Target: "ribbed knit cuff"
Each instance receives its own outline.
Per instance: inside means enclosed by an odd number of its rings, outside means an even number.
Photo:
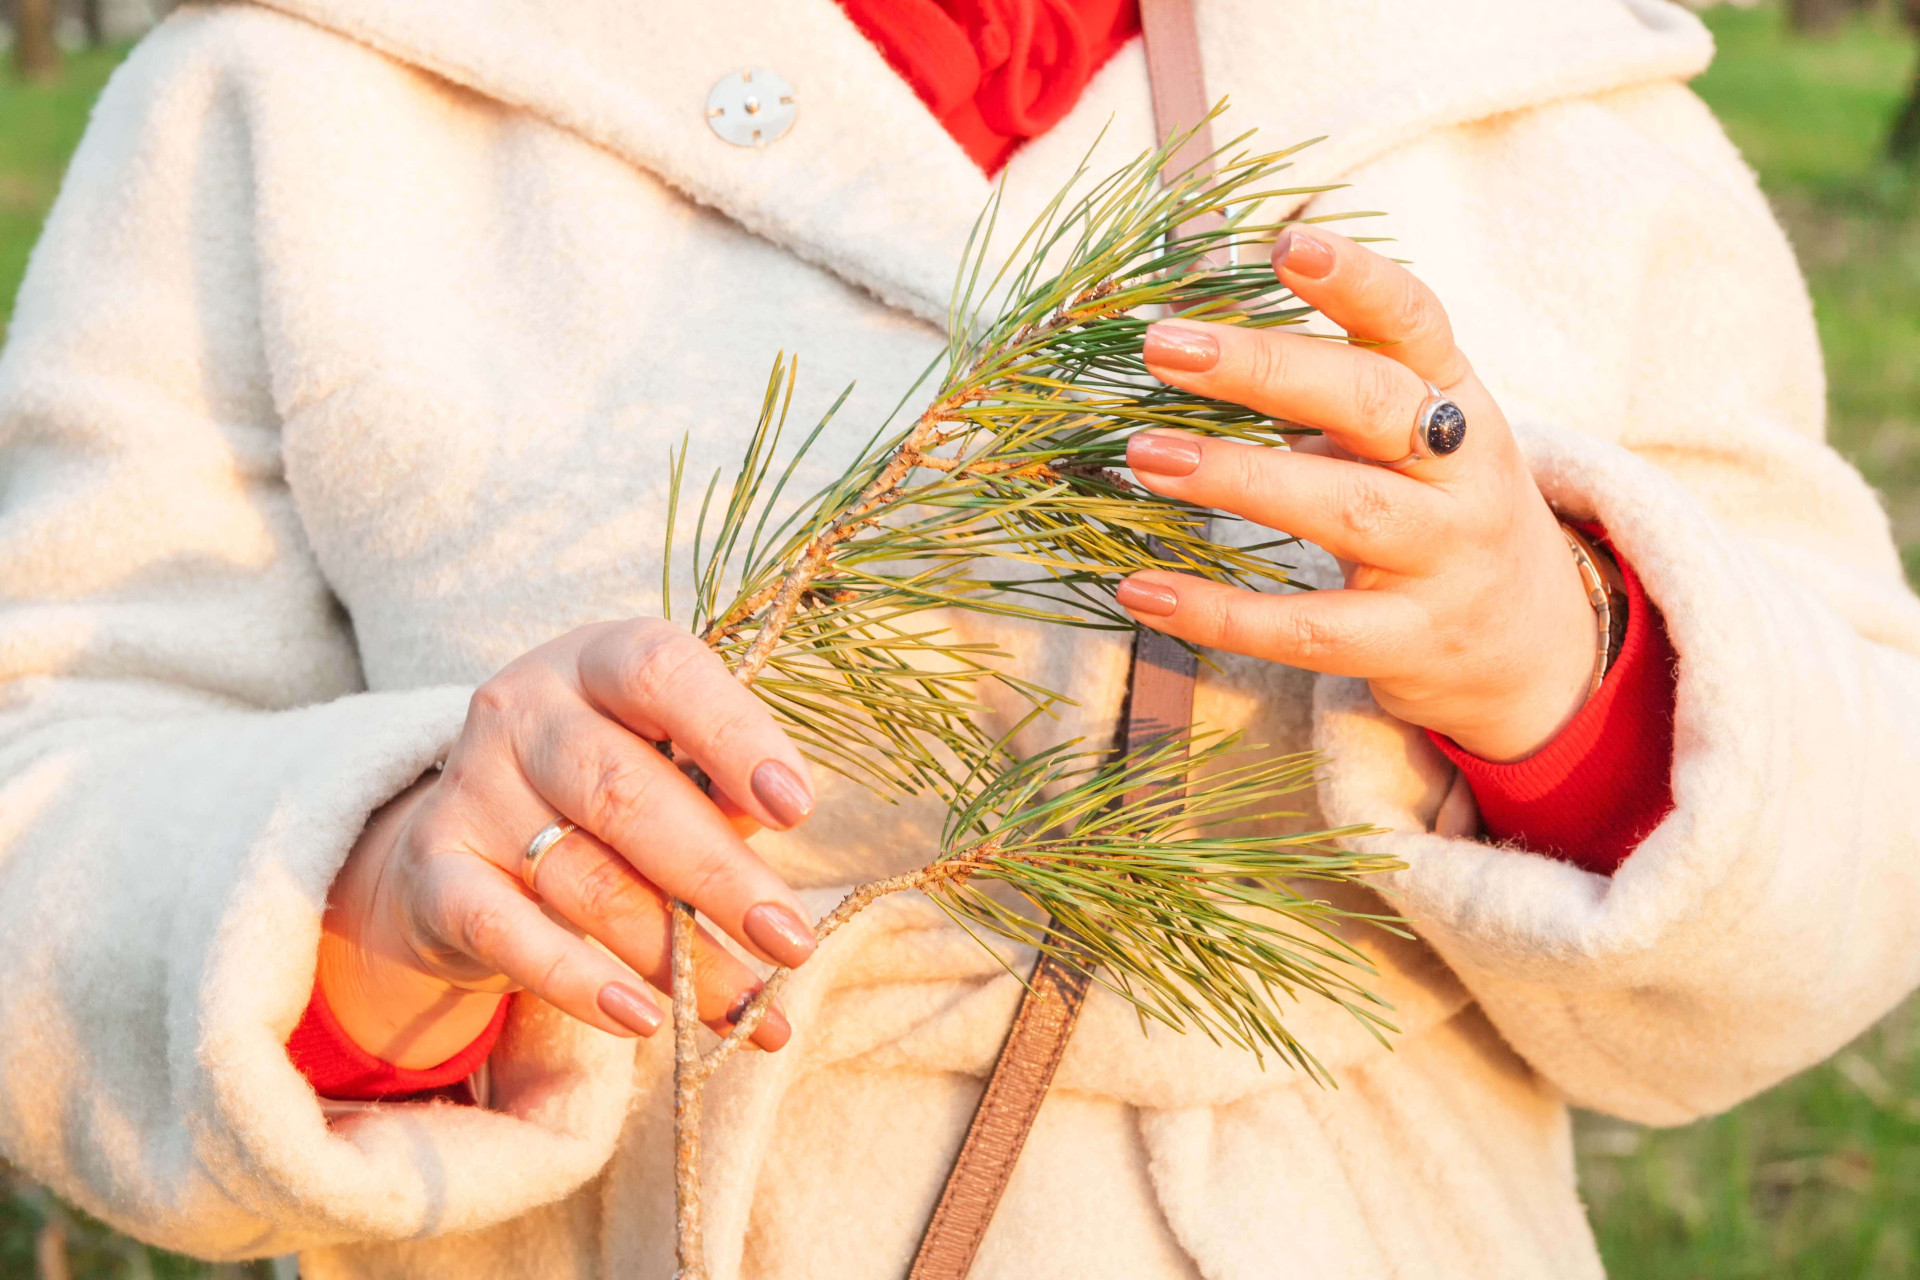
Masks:
[[[398,1100],[419,1095],[449,1096],[463,1101],[456,1091],[488,1057],[504,1028],[510,997],[503,997],[494,1016],[480,1036],[458,1054],[435,1067],[406,1070],[379,1059],[354,1043],[342,1028],[316,980],[308,1005],[286,1044],[292,1062],[320,1097],[337,1100]]]
[[[1597,691],[1564,730],[1537,753],[1518,762],[1496,763],[1480,759],[1441,734],[1428,735],[1464,774],[1479,808],[1487,838],[1566,861],[1601,874],[1611,874],[1674,807],[1671,786],[1676,686],[1675,656],[1661,617],[1630,566],[1617,557],[1628,599],[1628,627],[1620,654]]]

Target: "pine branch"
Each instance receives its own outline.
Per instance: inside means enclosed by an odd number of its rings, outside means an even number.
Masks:
[[[955,609],[1075,627],[1133,631],[1113,593],[1124,575],[1152,567],[1259,589],[1298,586],[1272,554],[1291,539],[1235,547],[1206,537],[1207,512],[1139,488],[1124,477],[1126,437],[1142,427],[1167,426],[1272,445],[1304,428],[1159,383],[1140,355],[1148,315],[1166,311],[1253,328],[1301,324],[1309,315],[1267,268],[1265,248],[1281,226],[1250,221],[1265,201],[1324,189],[1274,187],[1291,153],[1220,149],[1214,174],[1160,175],[1184,137],[1089,185],[1084,165],[994,270],[989,258],[1001,197],[982,212],[956,278],[944,367],[923,411],[890,436],[885,426],[834,482],[781,516],[795,470],[847,401],[845,391],[774,474],[793,399],[796,363],[776,360],[743,461],[723,493],[719,472],[707,484],[691,534],[692,628],[772,710],[811,759],[891,799],[931,791],[950,805],[947,830],[920,870],[857,888],[815,928],[821,941],[890,892],[920,889],[971,932],[1025,943],[1083,967],[1149,1019],[1282,1058],[1325,1082],[1326,1072],[1284,1026],[1282,1004],[1312,994],[1343,1005],[1378,1036],[1392,1030],[1364,954],[1339,931],[1348,921],[1395,929],[1390,917],[1345,912],[1301,887],[1373,875],[1396,864],[1338,847],[1364,827],[1277,837],[1281,799],[1312,784],[1311,757],[1272,758],[1221,735],[1173,736],[1119,761],[1071,742],[1023,759],[987,730],[982,682],[996,682],[1043,716],[1064,697],[1014,675],[1000,649],[954,640],[932,611]],[[683,1277],[701,1276],[698,1176],[701,1089],[756,1030],[788,975],[776,969],[718,1047],[700,1053],[692,976],[693,910],[674,902],[674,989],[676,1036],[676,1182]],[[663,594],[669,590],[689,444],[673,457]],[[1209,208],[1229,210],[1224,226],[1189,234],[1178,228]],[[1018,911],[991,884],[1025,902]]]

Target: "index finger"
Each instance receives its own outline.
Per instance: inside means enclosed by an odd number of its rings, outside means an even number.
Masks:
[[[1471,366],[1457,346],[1446,311],[1430,288],[1405,267],[1346,238],[1320,228],[1297,226],[1286,229],[1276,241],[1271,259],[1277,276],[1292,292],[1356,338],[1379,343],[1378,353],[1403,365],[1443,390],[1454,387],[1472,374]]]
[[[794,827],[811,814],[815,801],[807,763],[762,701],[734,677],[720,657],[685,630],[658,619],[610,625],[582,648],[577,664],[583,692],[590,701],[644,739],[673,742],[708,775],[729,800],[767,825],[782,829]]]

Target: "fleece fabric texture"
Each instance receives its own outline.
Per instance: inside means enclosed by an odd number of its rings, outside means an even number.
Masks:
[[[798,488],[828,479],[939,351],[947,288],[988,182],[832,0],[744,0],[725,7],[595,0],[284,0],[178,10],[109,85],[30,267],[0,371],[0,675],[0,1153],[113,1225],[172,1248],[225,1259],[300,1249],[309,1278],[670,1276],[667,1044],[617,1041],[519,998],[491,1061],[491,1106],[383,1105],[328,1121],[282,1047],[307,1001],[326,890],[367,814],[427,769],[458,731],[472,686],[524,649],[585,621],[658,610],[667,449],[692,433],[701,469],[736,457],[777,351],[802,354],[801,422],[858,382]],[[1697,22],[1652,0],[1224,0],[1199,6],[1208,81],[1275,144],[1326,134],[1296,169],[1303,185],[1351,185],[1278,203],[1316,215],[1364,210],[1449,303],[1462,344],[1517,422],[1545,492],[1571,517],[1602,520],[1664,614],[1679,658],[1673,810],[1613,878],[1433,829],[1453,771],[1423,734],[1382,714],[1359,684],[1224,655],[1199,688],[1198,717],[1284,752],[1318,745],[1332,760],[1302,824],[1373,822],[1408,867],[1381,885],[1421,941],[1361,933],[1402,1032],[1388,1049],[1330,1004],[1300,1004],[1292,1025],[1342,1082],[1337,1092],[1198,1037],[1146,1032],[1117,999],[1094,997],[974,1272],[977,1277],[1595,1277],[1600,1268],[1575,1190],[1565,1099],[1662,1124],[1719,1110],[1831,1052],[1920,981],[1920,620],[1873,494],[1821,440],[1822,378],[1806,296],[1786,245],[1741,162],[1682,81],[1711,56]],[[707,1231],[715,1278],[900,1276],[1020,992],[1005,968],[923,899],[898,898],[844,930],[788,987],[792,1045],[730,1066],[708,1100]],[[923,859],[943,816],[822,779],[818,817],[757,847],[823,911],[848,886]],[[1010,162],[1002,226],[1021,226],[1090,147],[1097,172],[1152,140],[1145,62],[1135,44],[1102,69],[1073,113]],[[1110,734],[1127,664],[1123,641],[957,619],[1078,704],[1038,737]],[[770,66],[796,86],[799,124],[765,150],[732,149],[704,127],[706,90],[725,73]]]

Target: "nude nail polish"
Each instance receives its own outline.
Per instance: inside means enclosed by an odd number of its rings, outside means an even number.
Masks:
[[[1134,434],[1128,441],[1126,455],[1128,465],[1135,471],[1171,477],[1181,477],[1193,474],[1202,460],[1202,451],[1198,442],[1190,438],[1149,431]]]
[[[752,1042],[766,1051],[776,1051],[781,1048],[791,1039],[792,1033],[790,1024],[776,1003],[768,1012],[752,1038]]]
[[[750,784],[755,797],[780,827],[790,828],[805,820],[813,811],[815,800],[810,790],[797,774],[781,761],[767,760],[760,764],[751,775]]]
[[[1127,579],[1122,581],[1116,591],[1117,602],[1123,607],[1136,613],[1160,617],[1171,615],[1175,611],[1178,601],[1175,592],[1164,586]]]
[[[596,1002],[601,1011],[624,1027],[640,1036],[649,1036],[661,1026],[664,1020],[664,1013],[647,995],[630,985],[611,981],[599,990]]]
[[[776,1001],[767,1011],[748,1043],[754,1047],[774,1051],[784,1046],[791,1038],[791,1026]],[[737,1024],[744,1015],[747,1007],[759,993],[759,988],[753,988],[742,993],[725,1017],[728,1024]]]
[[[1220,348],[1214,335],[1192,324],[1161,322],[1149,326],[1144,337],[1143,356],[1147,363],[1175,371],[1200,372],[1213,368],[1219,360]]]
[[[750,908],[743,920],[744,931],[752,943],[777,963],[789,967],[796,967],[805,962],[815,950],[817,942],[813,929],[788,907],[778,903],[763,903]]]
[[[1335,263],[1334,251],[1325,241],[1295,228],[1287,228],[1276,241],[1271,260],[1277,270],[1283,270],[1311,279],[1324,279],[1331,271]]]

